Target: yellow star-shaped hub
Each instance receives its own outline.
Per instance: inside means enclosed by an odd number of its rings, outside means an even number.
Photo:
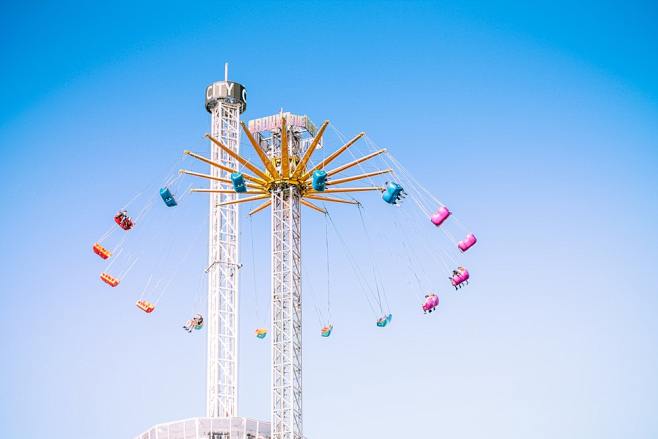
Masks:
[[[246,185],[247,191],[238,193],[251,196],[223,202],[218,205],[236,204],[270,198],[273,189],[282,186],[297,186],[300,196],[300,202],[306,206],[323,213],[327,212],[308,200],[354,204],[359,202],[323,195],[354,192],[373,191],[383,191],[384,187],[335,187],[341,184],[391,172],[391,168],[358,175],[334,179],[331,177],[385,152],[387,149],[381,149],[348,163],[326,171],[326,188],[322,191],[315,191],[312,186],[312,175],[317,170],[323,170],[362,137],[365,133],[360,133],[347,142],[333,153],[307,170],[307,165],[320,142],[329,121],[324,122],[302,156],[290,156],[288,146],[286,118],[282,115],[281,128],[281,156],[268,157],[245,124],[241,123],[243,129],[264,167],[262,170],[212,136],[206,133],[208,139],[254,174],[241,173],[246,181],[250,181]],[[236,173],[240,171],[231,168],[189,151],[184,152],[199,160],[229,173]],[[231,180],[181,169],[182,173],[228,184],[232,184]],[[190,191],[231,194],[237,192],[231,189],[194,189]],[[268,200],[248,213],[252,215],[270,206],[272,200]]]

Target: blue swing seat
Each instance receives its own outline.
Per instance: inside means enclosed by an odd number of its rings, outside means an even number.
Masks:
[[[402,186],[397,183],[393,182],[389,182],[386,187],[385,191],[382,195],[382,199],[387,203],[394,205],[398,204],[398,203],[405,194]]]
[[[315,191],[322,192],[324,191],[326,187],[327,175],[326,171],[322,170],[317,170],[313,172],[312,179],[312,186]]]
[[[164,187],[160,189],[160,195],[166,205],[166,206],[171,207],[177,206],[177,203],[169,188],[168,187]]]
[[[230,178],[233,184],[233,187],[236,192],[241,193],[246,192],[247,190],[244,177],[242,173],[237,172],[231,174]]]

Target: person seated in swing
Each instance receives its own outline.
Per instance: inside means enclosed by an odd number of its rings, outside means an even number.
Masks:
[[[202,325],[203,323],[203,318],[200,314],[196,314],[193,318],[187,321],[186,324],[182,327],[189,333],[190,333],[197,327]]]
[[[454,270],[453,269],[452,276],[448,279],[450,279],[453,286],[457,289],[461,288],[463,284],[468,285],[468,281],[470,277],[469,272],[463,267],[461,266]]]

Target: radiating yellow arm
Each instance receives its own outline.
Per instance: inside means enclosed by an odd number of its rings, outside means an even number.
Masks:
[[[218,181],[223,183],[232,184],[231,180],[213,176],[208,174],[199,173],[192,171],[182,169],[178,172],[187,175],[194,176],[204,178],[210,180]],[[247,188],[262,189],[262,186],[253,184],[246,183]]]
[[[326,214],[327,212],[326,210],[302,198],[303,199],[300,199],[301,204],[302,204],[319,212],[322,213]]]
[[[332,180],[327,181],[327,186],[340,184],[353,181],[371,177],[387,173],[392,172],[391,168],[383,170],[376,171],[348,177]]]
[[[329,156],[316,165],[307,172],[304,175],[300,180],[306,180],[315,170],[323,168],[334,160],[357,141],[366,134],[361,132]]]
[[[281,174],[284,179],[289,178],[289,169],[290,165],[289,158],[289,152],[287,134],[287,127],[286,120],[285,116],[282,116],[281,131]]]
[[[334,202],[359,205],[360,204],[358,201],[352,200],[347,200],[339,198],[333,197],[328,197],[311,194],[309,194],[304,197],[311,199],[330,202]]]
[[[264,190],[247,191],[238,193],[234,190],[216,189],[198,188],[194,188],[189,190],[192,192],[207,193],[231,194],[268,194],[268,192]]]
[[[358,159],[327,172],[327,176],[330,176],[350,168],[370,159],[387,151],[385,149],[381,149]]]
[[[271,200],[269,200],[255,208],[248,213],[250,216],[255,214],[270,206],[271,204]]]
[[[337,193],[359,192],[370,191],[383,191],[386,189],[383,187],[350,187],[346,188],[329,188],[324,191],[320,192],[312,191],[307,192],[307,194],[314,194]]]
[[[227,167],[219,163],[213,161],[202,156],[192,152],[188,150],[184,150],[184,154],[190,155],[190,156],[210,165],[231,173],[237,172],[237,170]]]
[[[238,204],[253,201],[270,197],[270,194],[265,194],[261,195],[258,195],[244,198],[235,200],[228,201],[216,204],[218,205],[216,206],[222,206],[234,204]]]
[[[241,122],[242,127],[249,140],[260,159],[270,174],[274,179],[279,179],[280,175],[276,169],[258,143],[244,122]]]
[[[194,153],[188,150],[185,150],[184,153],[212,166],[213,166],[230,173],[235,173],[239,171],[233,169]],[[258,178],[245,173],[242,173],[245,179],[264,185],[266,182]]]
[[[308,161],[314,152],[322,137],[325,130],[329,123],[327,119],[322,125],[310,145],[307,149],[302,159],[296,167],[293,173],[292,178],[297,178],[303,172],[306,165]]]
[[[218,140],[209,134],[206,134],[206,137],[212,141],[216,145],[224,151],[230,156],[235,159],[266,182],[271,178],[250,162],[238,154],[233,151]]]
[[[179,173],[203,178],[210,180],[218,181],[223,183],[232,184],[231,180],[213,176],[208,174],[198,173],[196,172],[183,169],[179,169]]]

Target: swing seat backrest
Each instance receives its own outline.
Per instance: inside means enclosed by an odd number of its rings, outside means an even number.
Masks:
[[[463,252],[465,252],[473,246],[477,241],[477,239],[474,234],[470,233],[471,234],[468,234],[464,240],[459,241],[458,246],[459,249]]]
[[[231,173],[230,178],[232,182],[234,190],[239,193],[246,192],[247,190],[244,177],[242,173],[237,172],[232,174]]]
[[[442,206],[430,217],[431,221],[434,225],[438,227],[439,226],[451,215],[451,213],[447,207],[443,206]]]

